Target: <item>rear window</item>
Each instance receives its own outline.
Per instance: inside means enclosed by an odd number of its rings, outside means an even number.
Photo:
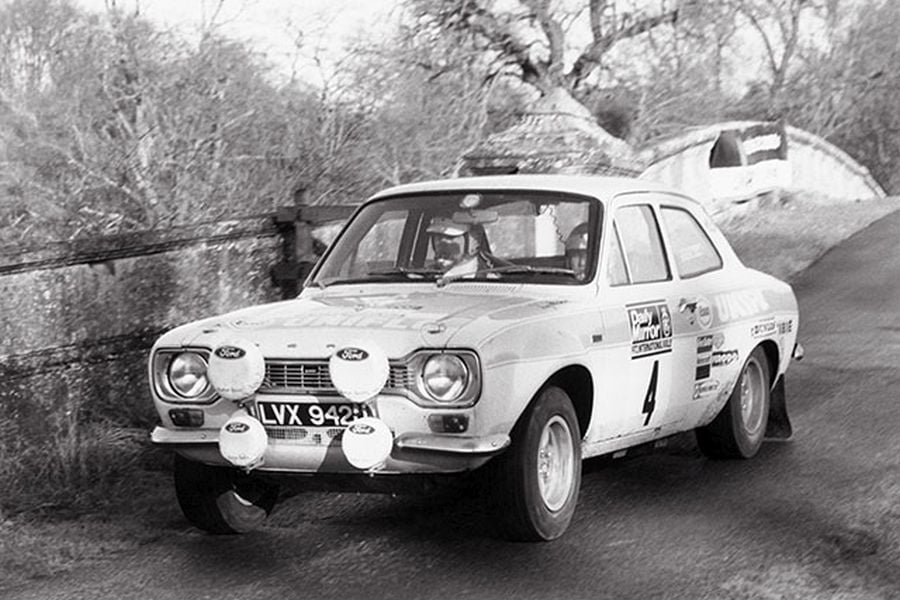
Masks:
[[[705,231],[693,216],[686,210],[674,207],[661,208],[662,220],[670,241],[670,252],[673,257],[679,274],[684,278],[695,276],[721,268],[723,263],[721,257]]]

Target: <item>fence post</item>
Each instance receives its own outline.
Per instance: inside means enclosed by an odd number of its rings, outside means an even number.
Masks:
[[[317,246],[317,241],[313,235],[314,228],[329,221],[345,220],[357,207],[349,205],[307,206],[305,201],[306,195],[306,188],[300,188],[294,192],[294,205],[279,207],[275,216],[275,223],[282,235],[282,259],[271,268],[271,275],[274,285],[280,287],[283,300],[293,298],[300,292],[300,284],[307,276],[314,266],[324,248]]]

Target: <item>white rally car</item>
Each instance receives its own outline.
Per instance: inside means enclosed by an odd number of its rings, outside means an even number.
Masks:
[[[784,374],[793,357],[799,357],[797,302],[789,285],[743,265],[700,205],[681,194],[642,180],[577,176],[517,175],[467,178],[405,185],[380,192],[359,208],[318,263],[297,299],[252,307],[185,325],[163,335],[153,348],[149,366],[152,393],[162,423],[152,432],[152,441],[175,449],[175,488],[184,515],[199,528],[216,533],[241,532],[257,526],[272,511],[283,483],[391,490],[410,480],[476,472],[505,536],[524,540],[548,540],[560,536],[570,523],[580,489],[582,458],[621,453],[693,429],[700,449],[711,458],[750,458],[765,438],[791,435],[784,399]]]

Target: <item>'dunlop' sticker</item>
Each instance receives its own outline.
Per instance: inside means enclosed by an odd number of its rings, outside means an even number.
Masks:
[[[379,466],[388,458],[393,446],[393,435],[384,421],[374,417],[363,417],[353,421],[342,434],[342,450],[349,463],[357,468],[365,470]]]
[[[251,469],[262,465],[268,442],[267,435],[264,427],[257,419],[242,411],[239,411],[230,417],[220,430],[219,435],[219,449],[222,456],[235,466],[247,469]]]
[[[374,343],[346,345],[333,353],[329,361],[329,369],[332,381],[340,394],[354,402],[365,402],[376,396],[383,388],[388,379],[389,371],[389,366],[387,357],[383,350]]]
[[[210,383],[219,395],[229,400],[239,400],[251,396],[261,385],[265,376],[265,362],[261,350],[253,343],[243,339],[229,339],[217,345],[210,356],[207,372],[207,376]]]

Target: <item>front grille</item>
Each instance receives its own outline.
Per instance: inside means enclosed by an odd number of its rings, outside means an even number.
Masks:
[[[295,445],[313,446],[326,445],[330,444],[335,438],[340,438],[343,432],[343,428],[314,428],[270,426],[265,428],[268,438],[275,443],[283,443]]]
[[[266,360],[265,378],[259,391],[267,393],[320,394],[337,394],[330,376],[327,360]],[[412,379],[406,364],[398,363],[389,365],[389,375],[384,389],[396,391],[407,389],[411,387]]]

